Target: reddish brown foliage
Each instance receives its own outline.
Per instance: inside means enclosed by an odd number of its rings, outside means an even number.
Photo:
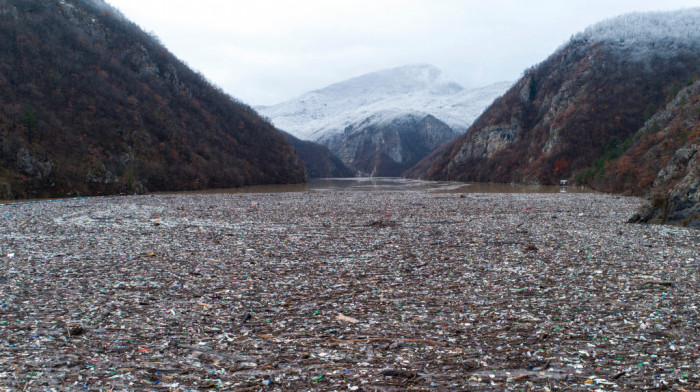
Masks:
[[[130,192],[147,189],[151,191],[230,187],[266,183],[302,182],[305,178],[303,168],[283,135],[259,117],[251,108],[236,102],[176,59],[158,42],[131,23],[97,8],[91,0],[71,0],[72,8],[41,0],[7,0],[0,7],[16,7],[18,13],[0,11],[0,160],[0,197],[37,197]]]

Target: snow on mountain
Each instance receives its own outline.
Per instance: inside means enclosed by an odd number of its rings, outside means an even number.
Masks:
[[[380,71],[353,78],[318,90],[312,91],[292,100],[272,106],[255,108],[258,112],[270,119],[276,127],[305,140],[319,141],[344,130],[348,127],[362,123],[371,118],[373,124],[389,123],[395,118],[406,115],[421,117],[431,115],[447,124],[461,134],[493,100],[505,92],[512,83],[503,82],[476,89],[466,89],[445,77],[439,69],[430,65],[410,65]]]
[[[700,8],[688,8],[676,11],[668,12],[631,13],[608,19],[588,27],[583,32],[573,36],[573,41],[600,41],[615,45],[622,49],[629,50],[636,61],[655,57],[661,57],[666,58],[677,55],[680,48],[700,48],[700,30],[697,25],[700,20]]]

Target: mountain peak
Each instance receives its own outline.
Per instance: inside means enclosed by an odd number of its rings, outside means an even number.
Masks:
[[[450,80],[435,66],[424,64],[419,64],[386,69],[353,78],[307,93],[296,99],[273,106],[259,108],[260,112],[269,118],[279,128],[301,139],[316,141],[326,145],[347,165],[361,173],[375,176],[398,175],[438,146],[449,141],[468,127],[485,107],[509,87],[511,83],[500,83],[477,89],[466,90]]]
[[[460,85],[447,79],[440,69],[430,64],[415,64],[386,69],[355,77],[329,86],[314,92],[333,97],[367,94],[397,95],[427,90],[437,92],[454,93],[464,90]]]
[[[329,134],[341,132],[347,127],[353,124],[358,124],[370,118],[377,122],[388,122],[398,114],[431,114],[447,124],[458,132],[462,133],[489,103],[509,87],[511,83],[500,83],[477,89],[465,89],[455,82],[451,81],[436,67],[426,64],[417,64],[381,70],[336,83],[324,88],[309,92],[295,99],[272,106],[256,108],[264,115],[270,118],[277,127],[305,140],[320,140]]]

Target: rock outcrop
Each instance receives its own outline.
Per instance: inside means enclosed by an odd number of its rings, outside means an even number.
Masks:
[[[688,149],[679,150],[668,168],[668,172],[678,173],[682,178],[666,193],[658,193],[652,200],[650,204],[644,207],[629,220],[633,223],[668,223],[700,229],[700,145],[695,144]]]
[[[411,115],[396,117],[386,121],[376,122],[370,117],[366,122],[350,126],[341,134],[333,134],[319,141],[324,144],[337,154],[342,161],[346,162],[363,176],[384,177],[399,176],[405,171],[438,147],[452,140],[457,134],[449,126],[430,115],[421,118]]]
[[[635,136],[631,147],[618,159],[609,164],[609,172],[601,182],[606,190],[619,191],[619,186],[611,189],[609,184],[631,184],[621,187],[623,191],[646,195],[652,201],[630,220],[636,222],[670,223],[700,228],[700,80],[678,92],[675,98],[662,110],[655,114]]]

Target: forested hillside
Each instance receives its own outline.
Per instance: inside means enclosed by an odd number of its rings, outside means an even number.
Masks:
[[[154,37],[146,33],[106,4],[98,0],[0,0],[0,199],[133,192],[219,188],[258,184],[304,182],[305,176],[303,166],[284,136],[247,106],[235,101],[177,59]]]
[[[679,91],[668,105],[656,114],[635,134],[623,143],[621,156],[606,163],[605,174],[598,179],[595,186],[606,191],[648,196],[651,200],[650,205],[633,218],[633,221],[663,223],[670,222],[700,228],[700,80]]]
[[[353,177],[357,174],[353,170],[349,168],[325,146],[321,144],[309,141],[299,139],[290,134],[285,133],[290,143],[305,166],[307,174],[309,178],[344,178]]]
[[[524,72],[523,77],[502,97],[498,99],[481,115],[467,132],[408,171],[405,175],[430,179],[553,184],[565,178],[580,184],[593,184],[604,175],[607,162],[615,158],[644,123],[670,100],[679,89],[700,75],[700,8],[667,13],[631,14],[600,23],[573,37],[570,42],[542,63]]]

